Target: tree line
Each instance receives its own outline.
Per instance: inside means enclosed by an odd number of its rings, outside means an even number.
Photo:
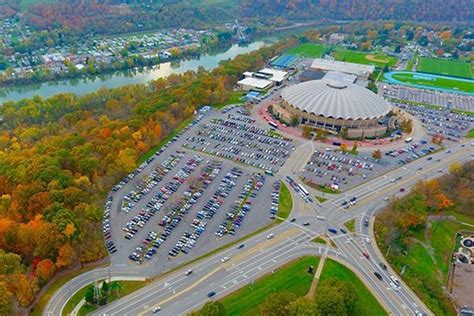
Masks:
[[[203,105],[225,102],[241,73],[246,70],[255,70],[263,66],[267,60],[297,42],[292,39],[223,62],[211,72],[202,68],[179,75],[174,74],[165,79],[159,79],[146,85],[129,85],[114,89],[102,89],[87,95],[60,94],[48,99],[37,97],[16,102],[5,102],[0,110],[3,121],[0,127],[0,281],[0,314],[8,313],[14,306],[28,307],[41,287],[58,271],[80,264],[102,259],[106,254],[101,233],[101,222],[106,194],[121,178],[137,167],[140,156],[155,146],[184,120],[192,116],[195,110]]]

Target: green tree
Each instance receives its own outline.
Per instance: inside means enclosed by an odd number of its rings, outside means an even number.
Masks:
[[[308,299],[304,297],[302,297],[291,303],[290,302],[289,309],[289,315],[292,316],[313,316],[317,315],[317,311],[315,303]]]
[[[218,301],[210,301],[205,304],[202,308],[200,312],[200,316],[223,316],[227,315],[226,309],[222,303]]]
[[[333,278],[330,278],[320,283],[316,298],[316,307],[319,315],[337,316],[353,315],[356,303],[358,298],[354,288],[351,283]]]
[[[87,289],[85,293],[85,301],[89,303],[90,304],[94,305],[98,302],[96,302],[95,289],[95,285],[90,285]]]
[[[287,316],[289,313],[289,307],[292,302],[297,298],[295,294],[287,291],[281,291],[283,292],[278,292],[268,295],[264,302],[260,307],[260,316]]]
[[[10,313],[12,306],[12,295],[8,290],[8,288],[6,282],[0,282],[0,315],[10,315]]]

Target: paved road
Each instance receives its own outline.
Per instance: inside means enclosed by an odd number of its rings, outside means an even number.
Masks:
[[[349,219],[357,218],[360,225],[364,216],[372,216],[384,203],[384,197],[398,194],[401,187],[407,189],[418,181],[437,176],[447,171],[448,166],[454,162],[462,162],[472,159],[473,147],[467,145],[463,147],[456,145],[448,155],[442,152],[433,155],[433,160],[429,161],[423,158],[340,195],[336,195],[321,205],[317,203],[305,203],[293,190],[294,208],[292,216],[296,218],[295,223],[285,222],[246,241],[244,249],[230,248],[182,269],[161,277],[150,285],[99,310],[94,314],[101,315],[133,315],[149,313],[154,306],[161,305],[164,314],[183,314],[197,308],[207,300],[206,294],[211,291],[216,291],[216,298],[221,297],[251,282],[261,276],[270,272],[288,261],[305,254],[324,255],[335,258],[351,267],[374,293],[389,312],[395,315],[406,315],[413,314],[415,310],[431,313],[409,288],[404,283],[399,291],[392,290],[387,282],[389,274],[395,274],[391,269],[383,273],[384,281],[380,282],[372,273],[378,269],[378,263],[385,261],[372,241],[369,245],[359,238],[348,239],[347,235],[332,237],[338,249],[318,246],[309,240],[327,231],[328,226],[339,227]],[[61,315],[62,308],[70,295],[95,279],[107,277],[109,273],[108,268],[100,268],[81,275],[70,281],[52,297],[46,308],[46,315]],[[299,147],[280,171],[279,176],[288,175],[298,171],[306,162],[302,157],[308,157],[306,153],[312,150],[311,142]],[[137,270],[114,266],[110,273],[116,277],[142,277]],[[359,203],[346,210],[340,208],[342,201],[356,195]],[[358,225],[357,233],[359,237],[372,236],[371,232],[366,230]],[[370,253],[370,261],[362,256],[362,249]],[[224,256],[231,257],[227,263],[220,263]],[[194,272],[186,277],[184,272],[191,268]],[[393,183],[389,180],[399,176],[403,178]],[[304,228],[301,224],[305,221],[310,222],[310,226]],[[317,220],[318,215],[326,217],[325,221]],[[271,240],[265,237],[270,233],[275,234]]]

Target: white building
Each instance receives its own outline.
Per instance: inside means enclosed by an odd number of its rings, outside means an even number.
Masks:
[[[335,71],[350,74],[356,75],[357,77],[368,78],[375,70],[375,66],[371,65],[366,65],[339,61],[324,59],[316,58],[313,62],[311,66],[312,69],[322,71]]]
[[[252,90],[261,92],[266,91],[271,88],[274,84],[274,82],[266,79],[262,79],[253,77],[246,77],[241,80],[237,82],[238,89],[242,91],[248,91]]]

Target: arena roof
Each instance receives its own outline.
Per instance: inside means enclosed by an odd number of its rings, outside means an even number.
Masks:
[[[291,105],[299,110],[316,115],[320,115],[337,119],[367,119],[381,117],[387,114],[391,108],[385,100],[364,87],[349,83],[340,81],[323,79],[304,82],[284,89],[281,94],[283,99]]]
[[[366,65],[346,62],[336,61],[334,60],[315,58],[310,68],[317,69],[327,71],[335,71],[352,74],[359,76],[363,76],[367,77],[375,71],[375,66],[371,65]]]

